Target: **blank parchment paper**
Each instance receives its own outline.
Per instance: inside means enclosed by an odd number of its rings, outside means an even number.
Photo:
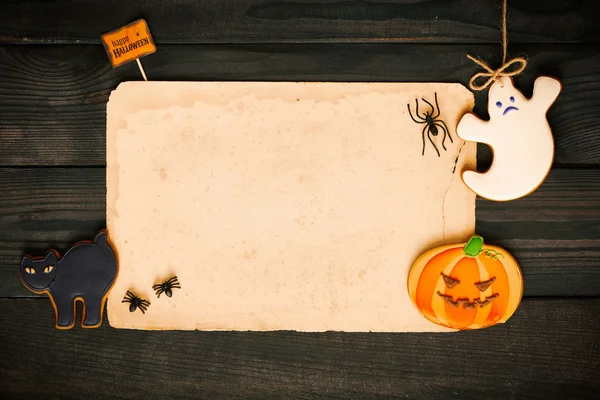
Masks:
[[[154,329],[346,331],[445,331],[421,317],[407,294],[407,273],[413,261],[430,247],[468,240],[475,228],[475,196],[460,180],[462,166],[475,167],[475,144],[462,142],[454,132],[458,119],[473,107],[472,93],[460,84],[425,83],[165,82],[126,82],[112,92],[107,109],[107,229],[119,260],[120,272],[108,300],[109,323],[116,328]],[[407,103],[415,113],[415,99],[419,98],[419,112],[432,111],[420,98],[433,102],[436,92],[442,119],[449,128],[453,142],[445,140],[446,152],[441,147],[442,132],[434,139],[440,151],[439,158],[428,139],[422,156],[424,125],[415,123],[408,114]],[[151,286],[166,279],[176,274],[181,284],[170,299],[164,294],[158,299]],[[127,290],[151,302],[145,314],[129,311],[129,304],[121,302]]]

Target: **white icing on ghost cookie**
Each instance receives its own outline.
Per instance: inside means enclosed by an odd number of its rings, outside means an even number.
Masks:
[[[489,200],[504,201],[520,198],[532,192],[539,187],[549,173],[554,157],[554,142],[551,130],[546,118],[547,111],[554,102],[561,90],[561,83],[554,78],[542,76],[536,79],[531,99],[526,99],[514,86],[511,78],[505,77],[493,83],[489,91],[488,109],[490,116],[490,121],[484,121],[469,113],[463,116],[457,127],[457,135],[464,140],[488,144],[493,149],[493,159],[490,169],[484,173],[478,173],[474,171],[463,171],[462,178],[465,184],[478,195]]]

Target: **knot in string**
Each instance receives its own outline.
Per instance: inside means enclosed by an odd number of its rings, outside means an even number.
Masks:
[[[480,72],[476,74],[470,79],[469,84],[470,88],[474,90],[482,90],[486,88],[491,84],[500,78],[505,77],[511,77],[520,74],[525,68],[527,63],[525,59],[521,57],[514,58],[507,62],[504,61],[503,65],[499,69],[494,70],[488,66],[485,62],[470,55],[466,56],[488,72]],[[481,78],[487,78],[483,83],[479,84],[475,82]]]

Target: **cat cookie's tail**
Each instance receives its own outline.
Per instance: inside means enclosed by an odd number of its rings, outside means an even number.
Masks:
[[[116,264],[116,258],[114,253],[112,249],[108,243],[106,231],[100,231],[94,239],[94,243],[97,247],[101,249],[106,256],[109,262]]]

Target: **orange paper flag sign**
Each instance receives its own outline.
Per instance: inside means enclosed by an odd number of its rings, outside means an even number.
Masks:
[[[118,67],[129,62],[136,60],[145,80],[147,80],[144,72],[138,58],[154,53],[157,49],[154,43],[147,24],[145,20],[140,19],[132,23],[105,34],[101,36],[103,44],[113,67]]]

